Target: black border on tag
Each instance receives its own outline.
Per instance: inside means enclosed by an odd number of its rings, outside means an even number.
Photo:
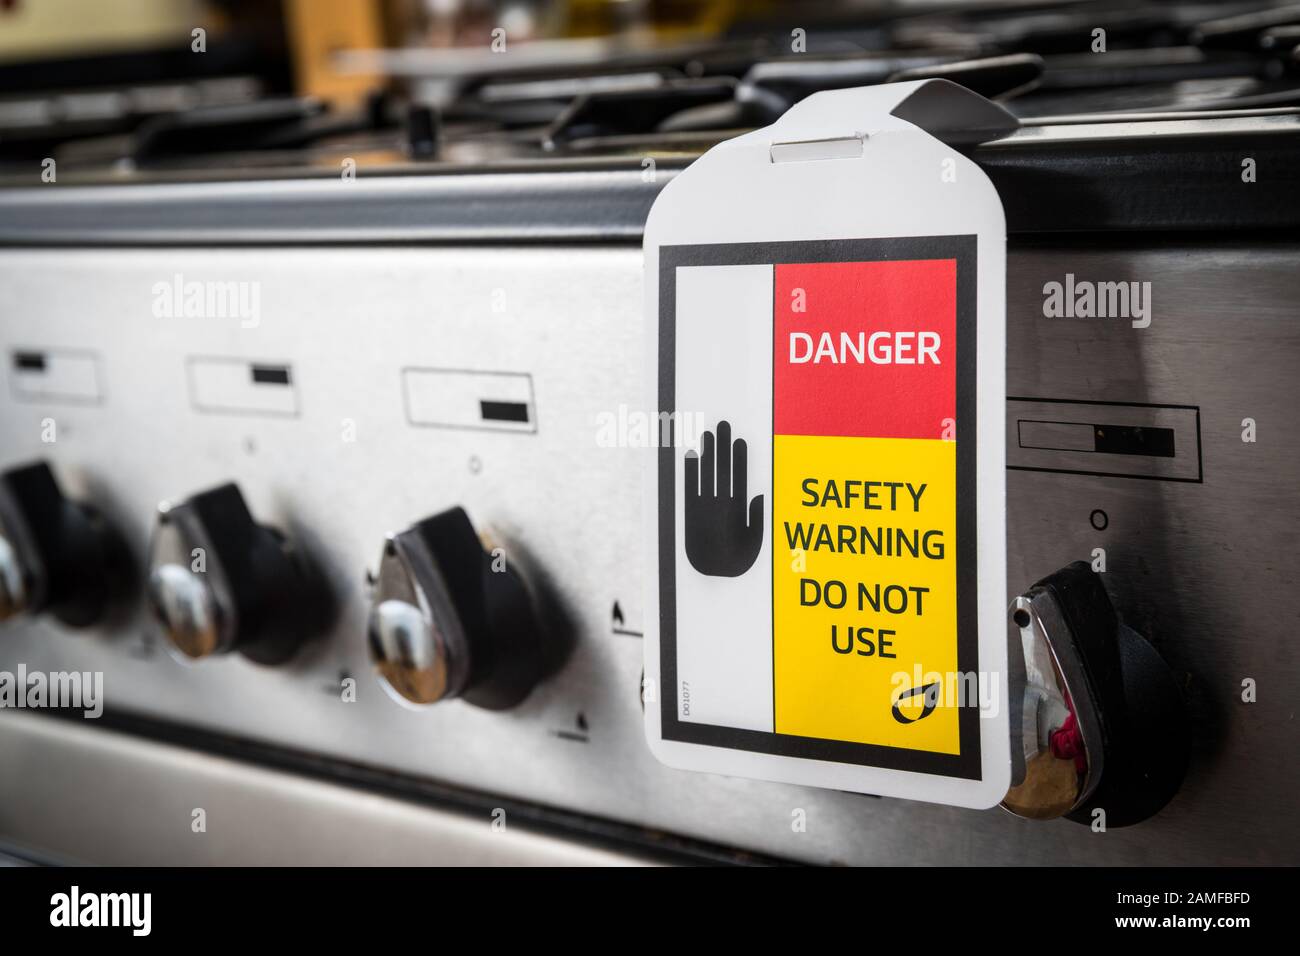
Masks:
[[[658,491],[661,738],[665,740],[973,780],[981,779],[978,702],[964,704],[958,716],[959,754],[948,754],[683,721],[678,719],[675,481],[676,423],[676,268],[683,266],[766,265],[955,259],[956,263],[957,361],[956,379],[957,473],[957,664],[959,672],[978,674],[978,643],[976,445],[977,236],[954,236],[682,245],[666,245],[659,248],[659,414],[669,413],[670,438],[658,451]]]

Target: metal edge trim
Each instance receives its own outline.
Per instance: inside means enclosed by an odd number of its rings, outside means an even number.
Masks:
[[[104,729],[236,760],[259,767],[297,774],[311,779],[383,795],[439,809],[465,813],[485,814],[497,807],[541,833],[581,840],[591,845],[636,852],[665,864],[729,866],[791,866],[796,862],[519,799],[465,788],[408,773],[383,769],[190,726],[167,722],[126,711],[105,711],[96,723]],[[47,719],[79,721],[83,713],[53,709],[33,712]]]

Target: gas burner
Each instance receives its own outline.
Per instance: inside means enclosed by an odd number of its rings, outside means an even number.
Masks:
[[[344,52],[337,57],[342,69],[385,71],[391,80],[359,109],[335,110],[316,100],[268,95],[250,78],[214,78],[173,84],[25,94],[0,99],[0,174],[31,179],[34,159],[53,157],[61,174],[145,178],[165,175],[246,176],[260,171],[334,167],[351,157],[366,171],[586,157],[695,156],[718,141],[772,122],[796,102],[819,91],[913,79],[945,78],[996,100],[1029,124],[1118,121],[1133,113],[1156,117],[1194,112],[1209,119],[1242,111],[1300,108],[1300,5],[1063,3],[1001,2],[965,9],[807,17],[806,51],[792,52],[785,25],[753,23],[709,43],[640,47],[605,40],[522,43],[509,58],[475,50]]]

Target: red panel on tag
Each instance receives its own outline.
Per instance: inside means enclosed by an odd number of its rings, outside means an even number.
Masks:
[[[952,258],[914,261],[784,264],[775,266],[774,434],[938,439],[954,437],[956,369],[956,262]]]

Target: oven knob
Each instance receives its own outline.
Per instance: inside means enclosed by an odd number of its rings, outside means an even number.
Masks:
[[[231,483],[195,495],[180,503],[164,503],[160,508],[151,548],[148,596],[152,611],[164,636],[182,659],[196,660],[236,650],[258,664],[282,664],[328,625],[332,601],[322,580],[280,532],[255,523],[237,486]]]
[[[86,627],[99,621],[129,590],[131,561],[122,538],[95,508],[65,497],[50,467],[43,461],[7,470],[0,477],[0,621],[25,613],[48,611],[66,626]]]
[[[1010,649],[1014,785],[1003,800],[1003,807],[1019,815],[1036,819],[1063,817],[1079,823],[1094,824],[1103,810],[1106,827],[1130,826],[1154,815],[1172,799],[1181,784],[1189,756],[1188,718],[1176,677],[1151,644],[1120,621],[1098,576],[1086,562],[1076,562],[1040,581],[1012,603],[1013,633]]]
[[[380,682],[399,703],[421,706],[456,697],[488,709],[505,709],[520,702],[543,675],[543,635],[533,600],[519,573],[499,551],[487,552],[464,510],[458,507],[423,520],[387,539],[374,580],[368,626],[368,645]]]

